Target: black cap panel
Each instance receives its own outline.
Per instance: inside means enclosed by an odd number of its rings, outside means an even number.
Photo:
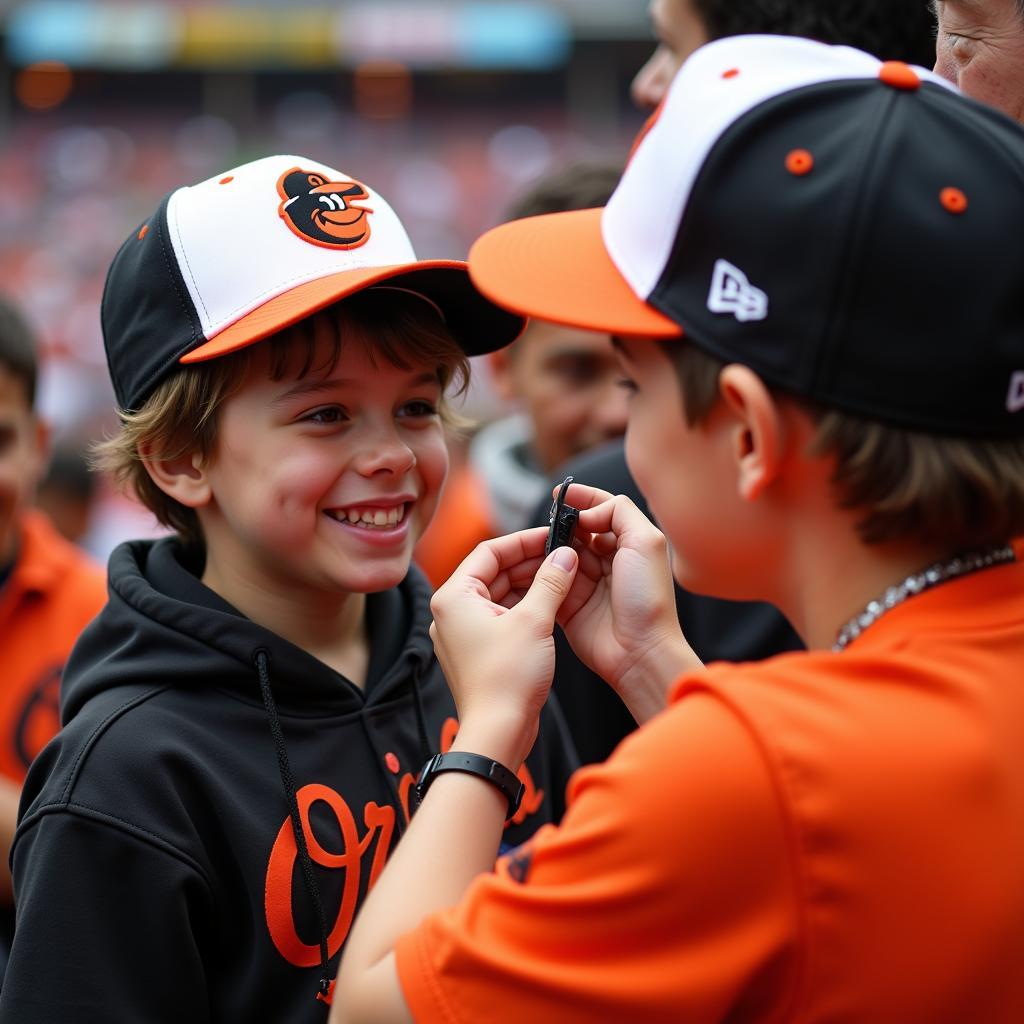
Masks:
[[[952,98],[941,86],[925,83],[915,90],[894,89],[877,79],[811,85],[773,98],[738,119],[713,147],[693,188],[670,258],[648,302],[681,324],[690,340],[719,358],[748,364],[774,386],[852,413],[920,429],[975,436],[1019,435],[1022,423],[1006,409],[1012,373],[1024,369],[1024,294],[1017,284],[1024,279],[1024,232],[1007,232],[1006,223],[1024,223],[1024,184],[1007,196],[1006,181],[1024,175],[1024,133],[1001,115]],[[729,278],[723,312],[708,308],[725,263]],[[967,196],[966,210],[947,209],[941,197],[951,187]],[[789,159],[800,151],[810,155],[813,165],[795,170]],[[733,295],[750,302],[730,310]],[[759,291],[768,307],[760,318]],[[972,339],[985,339],[983,351],[972,345]]]
[[[185,353],[204,340],[199,319],[179,269],[168,233],[167,208],[172,192],[163,199],[154,215],[129,237],[117,253],[108,272],[101,305],[101,320],[107,359],[119,407],[125,411],[137,411],[157,384]]]
[[[845,304],[837,312],[839,333],[817,387],[823,400],[849,406],[859,396],[873,396],[855,411],[926,430],[968,436],[1014,436],[1021,432],[1020,414],[1012,414],[1006,403],[1012,376],[1024,367],[1024,230],[1008,230],[1008,225],[1024,225],[1024,132],[987,108],[959,108],[957,119],[950,119],[950,105],[925,86],[913,104],[899,103],[893,109],[879,163],[888,177],[877,190],[875,209]],[[946,189],[958,189],[968,203],[961,213],[946,209],[941,199]],[[1008,144],[1005,149],[996,142],[1002,134]],[[1018,188],[1006,188],[1017,177]]]

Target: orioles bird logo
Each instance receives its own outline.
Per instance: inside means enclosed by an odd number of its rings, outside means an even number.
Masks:
[[[278,192],[282,200],[278,212],[291,230],[303,240],[328,248],[351,249],[360,247],[369,240],[371,228],[368,215],[373,212],[370,208],[354,205],[354,201],[367,200],[369,196],[365,188],[355,181],[329,181],[321,174],[296,168],[284,172],[277,182]]]

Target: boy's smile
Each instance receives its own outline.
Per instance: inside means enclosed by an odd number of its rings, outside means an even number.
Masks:
[[[435,369],[421,366],[402,369],[377,356],[373,361],[359,341],[349,341],[331,372],[321,371],[330,353],[325,344],[317,348],[314,370],[297,380],[293,370],[278,381],[271,379],[268,351],[256,351],[244,383],[222,406],[216,452],[204,469],[210,500],[197,508],[207,540],[208,558],[204,580],[229,600],[236,589],[273,595],[287,592],[290,604],[302,603],[304,595],[320,603],[334,596],[375,592],[396,585],[407,573],[414,544],[432,517],[449,462],[438,410],[442,390]]]

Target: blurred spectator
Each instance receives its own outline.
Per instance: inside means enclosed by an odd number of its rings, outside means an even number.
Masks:
[[[56,447],[51,455],[48,471],[37,491],[36,506],[44,511],[58,531],[65,539],[81,547],[91,525],[92,511],[97,489],[96,477],[91,473],[85,453],[78,447],[65,444]]]
[[[935,71],[955,84],[968,95],[995,106],[1024,125],[1024,0],[986,0],[985,4],[973,0],[931,0],[937,20]]]
[[[625,392],[618,386],[620,375],[607,335],[576,330],[533,319],[516,343],[488,357],[492,380],[500,397],[521,411],[484,427],[472,440],[464,464],[453,470],[432,524],[417,547],[416,558],[435,587],[444,582],[462,559],[482,540],[525,528],[537,502],[547,490],[547,477],[561,462],[624,433],[627,413]],[[510,219],[604,205],[617,183],[621,169],[605,164],[573,165],[542,179],[510,209]]]
[[[13,931],[13,910],[8,855],[15,828],[21,785],[30,762],[59,728],[59,684],[64,663],[80,631],[106,602],[105,574],[57,532],[42,513],[31,508],[36,488],[47,466],[48,429],[35,413],[37,359],[34,338],[21,316],[7,304],[0,301],[0,949],[4,963]]]
[[[699,46],[711,40],[740,34],[761,33],[803,36],[828,43],[856,46],[883,59],[897,59],[923,65],[932,63],[931,17],[926,0],[747,0],[742,4],[732,0],[650,0],[649,11],[658,46],[633,81],[632,94],[637,106],[653,108],[658,105],[682,62]],[[985,6],[1021,7],[1019,0],[995,0]],[[980,4],[963,2],[963,8],[979,9]],[[938,3],[938,8],[962,5]]]

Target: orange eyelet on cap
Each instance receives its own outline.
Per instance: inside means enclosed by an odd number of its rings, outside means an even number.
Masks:
[[[143,225],[139,232],[137,237],[140,240],[144,239],[147,234],[149,230],[149,225]]]
[[[921,80],[917,73],[907,64],[901,61],[887,61],[880,66],[879,77],[881,81],[893,88],[910,91],[918,90],[921,85]]]
[[[792,174],[796,176],[802,176],[807,174],[814,168],[814,159],[812,154],[806,149],[797,149],[789,153],[786,159],[785,165],[787,170]]]
[[[965,212],[968,206],[968,199],[964,192],[957,188],[949,187],[942,190],[940,194],[940,200],[944,208],[949,212],[955,214],[961,214]]]
[[[219,180],[218,184],[224,185],[229,183],[234,180],[233,175],[229,175]]]
[[[732,68],[722,73],[722,79],[730,79],[738,77],[740,74],[740,69],[736,68]]]

